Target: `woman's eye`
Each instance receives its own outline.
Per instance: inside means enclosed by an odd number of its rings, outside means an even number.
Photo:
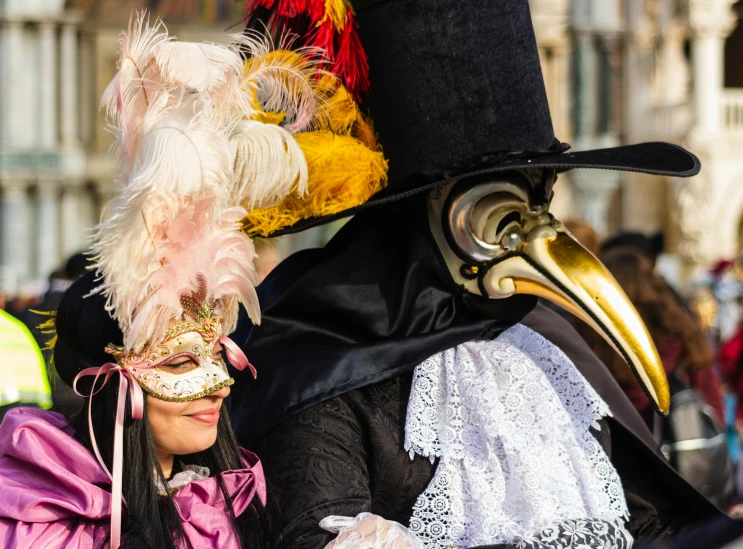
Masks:
[[[189,371],[197,367],[198,365],[194,359],[190,358],[185,359],[178,359],[172,362],[162,365],[160,368],[169,372],[174,373],[184,373]]]

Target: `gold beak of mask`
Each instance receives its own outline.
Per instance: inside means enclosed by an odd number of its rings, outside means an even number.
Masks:
[[[459,259],[459,273],[473,290],[475,282],[481,296],[497,299],[519,294],[534,295],[548,300],[583,320],[605,339],[626,361],[659,412],[666,414],[669,408],[670,397],[667,379],[656,348],[640,316],[615,279],[599,260],[572,237],[561,222],[547,212],[556,175],[553,169],[488,175],[489,179],[471,179],[455,184],[443,204],[442,218],[443,232],[449,246]]]

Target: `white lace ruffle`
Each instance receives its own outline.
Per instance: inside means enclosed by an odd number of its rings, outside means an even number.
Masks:
[[[191,482],[205,479],[210,476],[210,472],[209,468],[196,465],[185,465],[181,463],[180,466],[181,470],[172,477],[167,483],[168,490],[166,490],[159,477],[156,476],[155,479],[159,494],[164,495],[168,492],[174,493]]]
[[[435,475],[427,488],[418,498],[409,527],[424,543],[427,549],[438,549],[454,544],[461,547],[514,542],[526,534],[572,519],[602,519],[613,523],[629,516],[619,476],[598,442],[589,432],[590,427],[598,428],[597,420],[610,414],[610,409],[560,349],[526,326],[516,325],[492,341],[471,341],[433,356],[416,367],[405,429],[405,450],[431,459],[440,458]]]
[[[632,537],[625,527],[622,518],[609,522],[599,519],[579,519],[565,521],[548,527],[538,532],[529,532],[513,542],[517,549],[630,549],[634,543]]]

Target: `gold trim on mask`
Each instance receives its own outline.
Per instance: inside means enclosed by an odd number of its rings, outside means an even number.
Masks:
[[[142,383],[135,376],[135,378],[143,391],[157,399],[169,402],[174,402],[181,403],[199,399],[209,395],[219,390],[224,387],[230,386],[234,384],[235,380],[232,377],[206,390],[187,397],[169,397],[155,392]]]
[[[107,353],[111,354],[119,365],[130,371],[142,389],[148,394],[158,399],[170,402],[185,402],[201,398],[233,383],[222,357],[215,357],[212,347],[222,334],[221,317],[215,314],[214,306],[197,300],[202,297],[198,295],[182,296],[181,302],[184,307],[184,320],[170,327],[157,343],[148,343],[140,351],[127,351],[124,347],[110,344],[105,349]],[[170,359],[182,354],[191,354],[197,361],[197,367],[181,373],[168,371],[164,367]],[[187,337],[198,338],[198,346],[186,345]]]

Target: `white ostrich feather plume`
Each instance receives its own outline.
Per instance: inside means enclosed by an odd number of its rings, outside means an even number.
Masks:
[[[327,99],[323,93],[318,90],[319,77],[326,73],[320,68],[328,61],[323,51],[317,48],[306,47],[291,50],[293,39],[290,35],[283,37],[276,48],[269,37],[255,32],[232,36],[238,49],[250,60],[242,78],[241,89],[254,92],[262,110],[286,114],[286,120],[283,126],[290,134],[310,130],[320,125]],[[282,54],[291,51],[290,55]]]
[[[140,127],[153,98],[164,90],[164,84],[159,73],[152,63],[153,52],[161,45],[171,40],[161,21],[157,21],[154,26],[150,26],[147,14],[143,12],[130,20],[128,32],[122,34],[119,41],[119,71],[103,93],[101,104],[105,109],[117,136],[118,152],[123,165],[123,172],[127,173],[131,165],[137,146]]]
[[[272,124],[266,124],[256,121],[245,120],[238,123],[232,128],[229,139],[234,156],[233,187],[230,195],[240,197],[241,202],[251,208],[266,208],[274,206],[294,190],[301,196],[307,193],[308,167],[302,151],[293,136],[283,128]]]
[[[211,93],[232,82],[229,76],[240,75],[243,69],[243,62],[238,53],[234,48],[227,47],[209,43],[196,43],[169,41],[159,43],[153,50],[154,59],[163,78],[170,83],[182,85],[201,93]]]
[[[128,30],[120,40],[119,71],[101,98],[117,141],[122,170],[117,179],[124,184],[122,191],[107,207],[106,215],[98,226],[93,250],[101,283],[95,291],[107,296],[107,308],[122,328],[126,349],[137,350],[161,336],[171,320],[183,318],[182,294],[196,294],[200,279],[207,281],[207,301],[215,306],[227,334],[234,329],[240,302],[245,306],[253,322],[260,323],[260,312],[254,287],[258,281],[253,264],[255,253],[251,240],[239,231],[239,221],[247,214],[243,207],[271,207],[291,193],[305,194],[308,175],[306,160],[292,133],[310,128],[324,111],[324,94],[318,90],[316,74],[323,57],[319,51],[274,52],[271,40],[258,35],[234,37],[234,45],[180,43],[169,37],[160,20],[151,26],[144,12],[132,18]],[[268,111],[287,114],[282,127],[250,119]],[[241,53],[252,58],[245,69]],[[289,47],[286,40],[279,47]]]
[[[151,262],[152,253],[164,242],[159,227],[168,227],[190,200],[209,198],[212,209],[212,218],[217,219],[220,211],[233,204],[228,194],[232,177],[232,155],[228,138],[200,114],[194,115],[191,102],[184,102],[180,108],[171,109],[160,117],[156,101],[142,123],[142,132],[129,183],[112,203],[110,216],[99,225],[93,249],[103,281],[99,289],[107,295],[109,310],[120,323],[125,336],[130,329],[132,315],[137,306],[137,298],[142,279],[159,267]],[[163,196],[169,197],[170,203],[163,205]],[[169,98],[163,97],[163,105]]]

